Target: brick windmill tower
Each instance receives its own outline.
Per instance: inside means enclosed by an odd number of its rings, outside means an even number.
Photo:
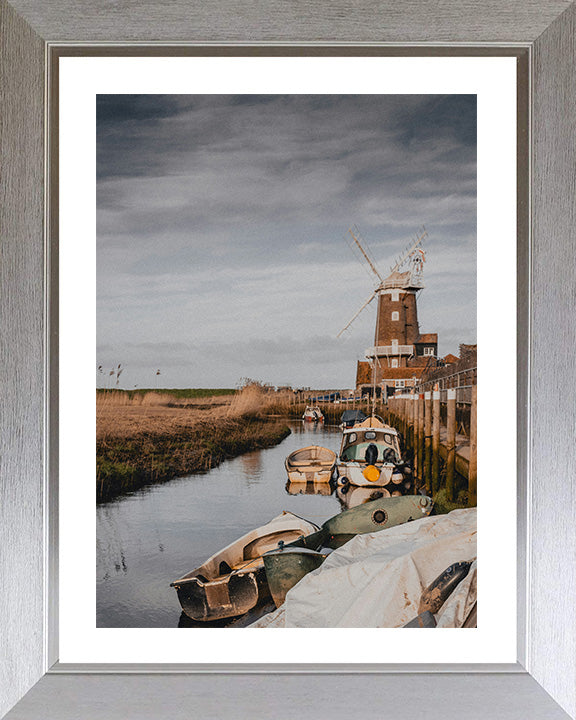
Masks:
[[[436,333],[420,334],[417,309],[417,294],[423,287],[423,266],[425,255],[421,245],[427,234],[424,228],[394,264],[388,277],[383,278],[366,252],[355,232],[349,230],[354,242],[369,265],[379,282],[367,300],[341,332],[339,336],[347,329],[374,298],[378,298],[374,345],[366,350],[367,361],[359,361],[357,371],[357,389],[363,391],[369,388],[376,387],[390,394],[398,389],[409,388],[415,385],[426,367],[436,358],[438,339]]]

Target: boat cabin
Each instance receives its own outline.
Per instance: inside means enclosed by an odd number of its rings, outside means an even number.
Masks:
[[[387,426],[379,427],[363,427],[358,425],[350,429],[344,431],[340,453],[340,461],[345,462],[355,462],[372,464],[391,463],[400,463],[401,456],[397,432],[392,428]]]

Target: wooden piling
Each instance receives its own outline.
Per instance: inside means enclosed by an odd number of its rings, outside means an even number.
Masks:
[[[408,441],[408,433],[407,410],[407,401],[404,397],[400,402],[400,412],[402,420],[402,430],[405,441],[406,445]]]
[[[431,394],[433,395],[432,404],[432,442],[431,483],[432,491],[435,495],[440,488],[440,391],[436,390]]]
[[[477,502],[477,385],[472,386],[472,396],[470,422],[470,450],[469,465],[468,482],[469,504],[470,507],[476,506]]]
[[[408,430],[408,436],[407,441],[410,447],[414,448],[414,418],[415,416],[414,412],[415,408],[414,397],[415,397],[413,392],[411,392],[408,399],[407,404],[408,410],[407,414]]]
[[[455,485],[454,487],[455,475],[456,441],[456,389],[447,389],[447,433],[446,444],[447,448],[446,469],[446,488],[449,501],[455,501]]]
[[[420,480],[424,480],[424,412],[424,394],[420,392],[418,400],[418,443],[417,447],[418,453],[418,476]]]
[[[431,462],[432,408],[432,393],[428,391],[424,393],[424,470],[423,474],[426,485],[426,489],[429,494],[432,494],[431,475]]]

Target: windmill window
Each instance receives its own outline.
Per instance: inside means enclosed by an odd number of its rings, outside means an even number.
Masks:
[[[399,290],[393,290],[391,293],[391,300],[394,302],[398,302],[399,300]]]
[[[392,359],[391,362],[391,367],[393,368],[397,368],[398,366],[398,359]]]
[[[399,313],[398,311],[394,311],[393,313],[392,311],[392,321],[398,321],[399,319]]]

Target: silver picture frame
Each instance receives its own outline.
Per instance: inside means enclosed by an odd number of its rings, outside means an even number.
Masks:
[[[447,4],[423,0],[364,2],[271,3],[217,1],[192,5],[187,0],[119,2],[0,0],[0,308],[2,313],[0,446],[0,717],[62,719],[80,717],[94,719],[205,718],[332,717],[414,719],[491,718],[551,720],[576,716],[576,629],[572,606],[576,595],[575,456],[573,448],[576,408],[570,389],[575,372],[576,323],[573,314],[576,267],[571,241],[576,219],[576,4],[562,0],[509,0],[505,2],[457,0]],[[268,52],[320,52],[332,47],[369,53],[385,48],[396,53],[515,54],[528,79],[524,98],[529,122],[520,128],[519,178],[527,184],[519,202],[518,325],[519,469],[519,637],[518,662],[510,665],[391,665],[69,666],[58,664],[57,647],[57,374],[57,213],[49,211],[57,201],[54,138],[49,134],[59,91],[50,67],[58,51],[124,53],[146,46],[146,53],[162,54],[174,46],[224,47],[231,54],[246,46],[258,46]],[[502,377],[516,358],[502,358]]]

